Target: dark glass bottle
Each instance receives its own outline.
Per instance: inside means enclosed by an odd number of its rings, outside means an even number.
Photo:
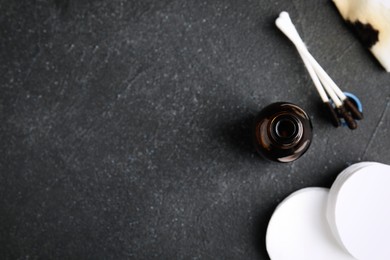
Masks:
[[[291,162],[297,159],[305,153],[311,144],[312,136],[312,125],[309,117],[304,110],[294,104],[285,102],[279,102],[268,105],[260,112],[255,119],[254,134],[254,143],[258,153],[267,159],[278,162]]]

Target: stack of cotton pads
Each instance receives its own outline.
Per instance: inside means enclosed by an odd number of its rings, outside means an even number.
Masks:
[[[341,172],[330,189],[322,188],[307,188],[294,192],[278,205],[269,223],[266,238],[266,245],[269,255],[272,260],[348,260],[390,260],[390,165],[371,162],[361,162],[353,165]]]

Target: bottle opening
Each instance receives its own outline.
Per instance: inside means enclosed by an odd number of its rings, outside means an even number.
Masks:
[[[275,127],[276,135],[280,138],[285,139],[289,139],[295,136],[297,132],[297,127],[296,122],[290,119],[284,118],[277,122]]]

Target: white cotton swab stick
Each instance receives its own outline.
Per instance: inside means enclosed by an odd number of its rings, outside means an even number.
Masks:
[[[307,70],[312,79],[313,82],[323,102],[329,102],[329,99],[315,71],[312,67],[309,61],[303,56],[302,55],[302,59]]]
[[[284,14],[282,19],[286,19],[286,25],[289,25],[290,30],[294,37],[295,42],[294,43],[297,47],[302,59],[308,59],[319,78],[322,82],[325,88],[330,95],[335,104],[338,104],[338,101],[336,101],[336,97],[329,93],[332,89],[336,95],[341,102],[351,113],[354,117],[354,118],[359,120],[363,119],[363,115],[350,101],[340,88],[336,84],[325,71],[320,65],[308,51],[303,41],[299,35],[297,31],[288,14]]]
[[[281,12],[278,19],[281,18],[282,21],[276,21],[276,24],[296,46],[298,50],[302,56],[306,56],[318,74],[323,80],[326,84],[330,86],[341,100],[345,99],[346,97],[344,93],[341,90],[328,75],[325,71],[320,65],[313,57],[308,51],[294,24],[293,23],[288,13],[284,11],[285,12]],[[283,31],[279,25],[288,30]],[[302,50],[306,52],[302,54]],[[292,36],[293,37],[289,37],[289,35]]]
[[[287,36],[296,47],[302,57],[303,60],[307,60],[312,66],[315,71],[322,82],[324,87],[326,91],[333,101],[338,108],[343,104],[337,95],[329,85],[328,81],[322,72],[321,67],[315,60],[308,51],[291,20],[287,12],[282,12],[276,22],[277,27]]]
[[[328,112],[333,125],[338,128],[341,124],[340,120],[331,103],[315,71],[312,67],[310,63],[305,56],[303,56],[300,52],[303,61],[308,72],[311,77],[316,88],[322,100],[324,105],[326,108]]]
[[[306,56],[321,80],[325,88],[330,87],[336,94],[339,98],[343,104],[355,118],[359,120],[363,119],[362,113],[358,110],[356,106],[352,104],[350,100],[346,96],[343,92],[335,83],[308,51],[303,41],[292,22],[290,17],[287,12],[282,12],[279,17],[284,22],[282,22],[288,30],[282,32],[286,33],[284,34],[291,32],[292,39],[289,37],[294,44],[296,46],[302,57]],[[335,98],[331,96],[332,100],[336,103]]]
[[[306,56],[299,52],[306,68],[321,98],[329,114],[332,124],[336,127],[340,126],[341,124],[340,120],[333,107],[316,73],[312,66],[306,57]],[[283,30],[285,25],[279,20],[276,21],[277,26]],[[282,16],[283,12],[281,15]]]
[[[342,92],[328,75],[309,52],[306,47],[303,41],[299,35],[287,12],[282,12],[276,22],[277,27],[291,40],[296,47],[304,62],[310,74],[310,66],[314,70],[318,77],[321,81],[326,91],[333,101],[337,109],[338,113],[342,115],[350,129],[354,129],[358,126],[352,117],[346,110],[343,103],[339,97],[340,92],[345,96]],[[334,110],[332,113],[332,121],[336,127],[340,122],[336,122],[334,116]],[[313,81],[316,87],[318,86],[315,79]]]

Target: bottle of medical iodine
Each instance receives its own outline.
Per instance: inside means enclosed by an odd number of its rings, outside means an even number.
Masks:
[[[294,104],[286,102],[277,102],[269,105],[260,112],[255,119],[253,139],[254,144],[257,151],[260,155],[269,160],[284,163],[291,162],[299,158],[306,152],[310,145],[312,140],[312,126],[310,118],[304,110],[298,106]]]

